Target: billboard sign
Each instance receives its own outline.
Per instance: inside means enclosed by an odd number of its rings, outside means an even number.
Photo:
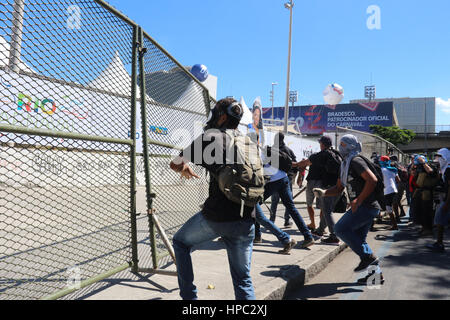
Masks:
[[[296,121],[296,130],[304,134],[321,134],[325,132],[335,131],[337,126],[350,128],[358,131],[371,132],[370,125],[393,126],[393,102],[375,102],[373,103],[345,104],[333,105],[317,105],[289,107],[289,121]],[[284,108],[275,108],[274,113],[275,119],[280,120],[284,120]],[[271,113],[266,111],[265,116]]]

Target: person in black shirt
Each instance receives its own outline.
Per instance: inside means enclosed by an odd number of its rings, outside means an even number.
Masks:
[[[374,191],[377,185],[378,180],[375,174],[363,158],[359,156],[363,148],[355,136],[349,134],[342,136],[339,147],[339,151],[343,158],[339,177],[335,186],[326,190],[318,188],[313,190],[317,197],[326,197],[339,195],[346,187],[350,202],[351,209],[346,212],[336,224],[335,229],[336,235],[348,245],[360,258],[360,263],[353,271],[360,272],[369,269],[369,275],[358,280],[358,283],[365,284],[371,279],[383,284],[384,280],[379,265],[379,261],[366,241],[367,235],[372,224],[373,219],[377,216],[381,208],[377,200],[377,196]]]
[[[226,138],[225,129],[236,129],[243,114],[243,107],[232,98],[219,100],[212,111],[212,117],[208,122],[204,133],[199,137],[175,159],[170,164],[171,169],[179,173],[187,179],[198,177],[188,163],[192,162],[205,168],[211,173],[209,191],[209,196],[205,202],[201,211],[188,220],[174,236],[173,245],[175,253],[180,291],[180,296],[185,300],[197,300],[197,289],[193,282],[194,278],[191,256],[192,248],[196,245],[212,240],[221,236],[227,248],[228,257],[236,300],[254,300],[255,296],[250,271],[251,259],[254,235],[254,219],[250,216],[255,207],[244,206],[243,214],[241,218],[241,205],[233,202],[224,195],[219,188],[215,175],[220,167],[228,160],[226,156],[227,144],[231,140]],[[211,151],[210,158],[207,151]]]
[[[284,140],[285,136],[282,132],[278,132],[275,136],[274,144],[273,147],[288,154],[293,163],[297,161],[295,153],[285,144]],[[274,193],[271,198],[271,214],[270,221],[275,222],[277,208],[280,198],[279,193]],[[296,167],[292,167],[290,171],[287,173],[289,180],[291,193],[293,189],[293,184],[299,171]],[[287,227],[291,226],[293,223],[289,221],[290,217],[287,209],[286,208],[284,216],[285,221],[284,226]]]
[[[341,157],[338,151],[332,149],[332,142],[330,138],[326,136],[322,136],[319,140],[321,151],[310,156],[309,159],[302,161],[294,165],[300,167],[313,166],[320,169],[321,174],[320,179],[321,183],[320,188],[328,189],[335,185],[336,185],[339,174],[339,170],[341,159]],[[339,196],[334,196],[332,197],[327,197],[319,199],[321,210],[320,223],[318,229],[314,230],[313,234],[320,237],[323,236],[326,227],[328,226],[330,237],[322,239],[322,243],[337,245],[339,244],[339,240],[336,236],[334,230],[335,223],[332,214],[334,206],[337,201]],[[334,162],[333,159],[333,153],[339,160],[336,164],[335,171],[330,172],[330,168]]]
[[[313,206],[315,198],[313,191],[314,188],[322,188],[322,174],[321,167],[315,162],[310,161],[309,169],[308,174],[306,178],[307,182],[306,189],[306,201],[307,209],[311,223],[308,226],[309,229],[314,230],[316,229],[315,218],[315,214]],[[295,166],[301,169],[307,168],[307,165],[297,163]],[[316,208],[320,210],[320,201],[316,201]]]
[[[444,237],[444,227],[449,223],[450,219],[450,150],[447,148],[441,148],[436,155],[439,160],[441,177],[443,182],[442,187],[440,194],[440,202],[435,214],[434,223],[437,229],[437,242],[433,244],[426,246],[431,250],[437,252],[445,252],[445,249],[443,241]]]
[[[415,183],[417,187],[413,193],[411,206],[415,220],[414,222],[422,227],[422,228],[417,236],[424,237],[429,236],[433,234],[432,228],[433,226],[433,216],[434,212],[433,207],[433,188],[439,181],[439,173],[435,164],[427,160],[425,156],[420,155],[415,157],[414,164],[416,168],[415,177]]]

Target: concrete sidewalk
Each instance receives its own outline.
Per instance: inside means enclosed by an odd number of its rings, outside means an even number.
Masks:
[[[298,287],[307,282],[321,271],[341,252],[347,247],[342,241],[339,246],[321,244],[319,239],[314,245],[307,249],[294,248],[289,256],[277,253],[283,246],[276,238],[261,226],[263,243],[254,245],[252,259],[251,273],[257,300],[280,300],[290,287]],[[177,278],[172,276],[143,274],[137,275],[127,270],[97,284],[98,288],[78,298],[88,300],[180,300]],[[234,294],[225,245],[221,242],[216,240],[196,247],[192,255],[195,278],[195,284],[198,289],[198,297],[202,300],[234,300]],[[287,229],[283,228],[284,220],[284,206],[280,203],[278,208],[276,224],[292,236],[299,244],[304,238],[294,225]],[[309,224],[310,220],[307,213],[305,204],[296,204],[306,224]],[[315,209],[317,226],[319,222],[319,210]],[[304,202],[304,193],[295,200]],[[172,263],[166,270],[177,270]],[[336,221],[343,215],[334,214]],[[264,205],[265,214],[269,215],[267,209]]]

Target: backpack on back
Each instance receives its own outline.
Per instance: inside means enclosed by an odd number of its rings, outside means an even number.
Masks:
[[[251,141],[250,137],[241,134],[233,130],[226,130],[225,132],[231,141],[227,151],[233,150],[237,156],[237,160],[230,164],[226,163],[219,169],[216,176],[220,189],[228,199],[241,205],[241,218],[243,215],[244,206],[253,207],[262,200],[264,192],[264,174],[262,161],[260,157],[258,145]]]
[[[435,193],[435,189],[439,184],[440,181],[442,181],[438,173],[438,168],[432,163],[427,164],[433,169],[433,173],[427,173],[423,167],[417,169],[417,176],[416,183],[419,188],[415,191],[421,194],[421,199],[424,201],[429,201],[433,199],[433,193]]]
[[[369,168],[376,177],[377,179],[377,183],[375,189],[374,188],[375,197],[380,206],[381,206],[382,210],[386,210],[386,206],[384,194],[384,182],[382,170],[380,165],[374,163],[365,157],[361,155],[357,155],[360,157],[365,161]]]
[[[339,174],[342,161],[342,157],[339,152],[331,148],[326,151],[329,155],[325,167],[326,174],[327,173],[333,176],[338,176]]]
[[[334,205],[334,207],[333,212],[338,213],[344,213],[347,211],[347,207],[348,203],[346,191],[344,190],[336,201]]]
[[[273,147],[267,146],[265,151],[266,157],[277,161],[270,161],[269,164],[274,167],[278,169],[287,173],[291,171],[292,169],[292,163],[293,161],[289,154],[277,148]]]

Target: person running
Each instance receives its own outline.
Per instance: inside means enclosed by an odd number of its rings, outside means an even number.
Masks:
[[[317,201],[315,196],[312,190],[315,188],[320,188],[322,183],[321,180],[322,176],[322,172],[320,167],[316,163],[310,162],[311,164],[309,168],[308,174],[306,178],[307,183],[306,188],[306,202],[308,214],[310,219],[310,224],[307,226],[312,230],[316,230],[315,217],[315,212],[313,206],[316,199],[316,209],[321,210],[320,205],[320,201]],[[300,167],[299,168],[303,169],[307,167]],[[322,216],[322,211],[321,214]]]
[[[257,224],[255,224],[255,239],[260,239],[253,243],[261,243],[262,239],[260,225],[264,226],[270,232],[277,237],[277,239],[284,245],[283,249],[279,251],[279,253],[288,255],[292,249],[297,244],[296,240],[291,239],[290,235],[280,229],[275,225],[273,221],[272,221],[267,218],[262,210],[261,206],[258,203],[255,208],[255,217]]]
[[[261,208],[260,204],[257,204],[255,208],[255,237],[254,244],[262,242],[262,235],[260,225],[264,226],[270,232],[277,237],[278,240],[282,243],[284,247],[279,253],[284,254],[289,254],[292,249],[296,244],[296,240],[290,238],[289,234],[288,234],[277,227],[274,222],[275,219],[272,220],[272,215],[270,220],[266,217]],[[283,170],[278,170],[269,166],[265,166],[264,171],[267,176],[270,176],[270,181],[273,182],[284,177]],[[277,134],[275,140],[275,146],[279,145],[276,139],[284,138],[284,135]],[[288,220],[289,218],[289,212],[286,208],[286,215],[285,219]],[[278,192],[274,192],[279,198]],[[275,211],[271,210],[271,214]]]
[[[231,98],[219,100],[211,111],[212,117],[208,122],[204,133],[170,163],[170,168],[187,179],[199,178],[189,165],[190,161],[205,168],[211,173],[209,189],[209,195],[204,204],[202,210],[187,221],[176,233],[173,238],[173,246],[175,254],[178,274],[178,282],[182,299],[187,300],[197,300],[197,289],[193,282],[194,277],[191,253],[194,246],[215,239],[220,236],[224,239],[227,250],[229,264],[236,300],[255,300],[255,294],[250,272],[254,233],[254,220],[251,215],[254,208],[249,206],[236,203],[228,199],[220,189],[218,181],[215,176],[219,169],[227,162],[226,153],[228,149],[227,136],[227,131],[231,130],[235,135],[239,135],[238,126],[243,114],[243,107]],[[223,152],[223,157],[217,154],[210,159],[205,159],[205,149]]]
[[[321,151],[312,155],[307,159],[294,164],[294,166],[303,167],[315,165],[320,168],[321,176],[321,187],[326,189],[336,185],[342,160],[341,156],[337,151],[332,148],[332,142],[330,138],[326,136],[322,136],[319,141]],[[322,237],[327,226],[330,234],[329,237],[321,239],[321,243],[337,245],[339,244],[339,240],[335,234],[334,229],[335,223],[332,214],[335,204],[340,196],[333,197],[326,197],[320,199],[321,214],[319,227],[311,233],[319,237]]]
[[[285,137],[283,132],[279,132],[275,135],[275,139],[273,147],[287,154],[291,159],[293,163],[297,161],[295,153],[285,144],[284,139]],[[278,193],[274,193],[271,198],[271,213],[270,220],[275,223],[277,209],[280,198]],[[296,167],[292,167],[287,173],[289,180],[291,193],[293,190],[293,184],[299,171]],[[293,224],[290,220],[290,217],[287,209],[285,209],[284,220],[284,227],[289,227]]]
[[[393,211],[393,202],[397,195],[398,190],[397,185],[400,181],[398,174],[398,169],[391,166],[391,162],[389,156],[381,156],[380,159],[380,165],[382,170],[384,183],[384,194],[386,207],[386,211],[389,216],[391,220],[391,226],[390,230],[398,230],[397,222],[400,218],[399,216],[395,217]]]
[[[300,244],[300,248],[304,249],[314,244],[314,238],[294,204],[293,197],[290,187],[289,179],[286,172],[277,168],[277,161],[276,157],[268,156],[263,154],[261,158],[265,164],[264,167],[264,172],[265,176],[269,176],[270,180],[265,184],[264,189],[263,201],[270,197],[275,193],[278,193],[281,200],[289,215],[293,220],[297,227],[304,237],[304,241]],[[261,208],[257,205],[255,208],[257,220],[261,219],[263,214]],[[260,233],[257,226],[256,234]],[[271,154],[275,156],[275,153]]]
[[[340,141],[339,147],[339,151],[343,158],[339,177],[335,186],[326,190],[318,188],[314,189],[314,193],[319,197],[327,197],[340,195],[346,187],[350,202],[350,208],[335,225],[335,229],[336,235],[350,247],[360,258],[360,264],[353,270],[356,272],[361,272],[369,269],[369,274],[358,280],[358,283],[366,283],[376,272],[382,284],[384,280],[379,264],[379,259],[375,256],[366,239],[373,220],[378,214],[381,208],[377,200],[378,193],[375,192],[378,180],[377,176],[369,164],[371,162],[360,156],[362,147],[355,136],[349,134],[343,136]]]
[[[450,215],[450,150],[446,148],[438,150],[437,155],[439,159],[440,171],[443,181],[443,191],[440,195],[440,203],[435,215],[434,223],[437,229],[437,241],[433,244],[426,246],[431,250],[437,252],[445,252],[445,249],[443,241],[444,237],[444,227],[449,223]]]
[[[394,155],[394,156],[390,157],[391,162],[391,166],[397,168],[400,181],[397,184],[397,194],[394,200],[393,204],[393,208],[395,215],[400,217],[405,217],[406,215],[402,202],[403,196],[407,188],[408,180],[409,182],[409,177],[408,170],[403,165],[398,162],[398,157]],[[401,220],[397,220],[398,224]]]

